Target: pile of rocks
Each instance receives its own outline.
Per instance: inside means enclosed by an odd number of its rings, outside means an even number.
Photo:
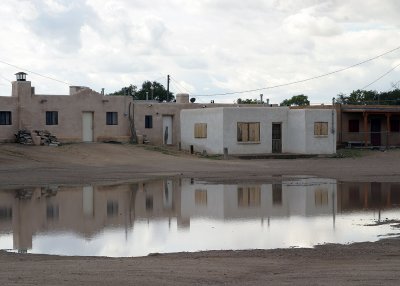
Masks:
[[[61,143],[57,140],[56,136],[52,135],[49,131],[45,130],[34,130],[33,133],[33,138],[31,133],[27,130],[23,129],[18,131],[19,132],[15,134],[16,140],[16,142],[21,144],[28,145],[38,145],[55,146],[59,146],[60,144]]]
[[[28,145],[33,145],[33,140],[31,134],[28,130],[22,129],[23,130],[19,130],[18,133],[15,134],[16,140],[16,142],[21,144]]]
[[[36,135],[40,137],[40,145],[55,146],[59,146],[60,144],[61,143],[57,140],[56,136],[52,135],[49,131],[45,130],[35,130]]]

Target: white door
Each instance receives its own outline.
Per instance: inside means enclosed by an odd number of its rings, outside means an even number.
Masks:
[[[172,116],[163,116],[163,144],[169,145],[173,143],[172,139],[173,134],[172,131]]]
[[[83,187],[82,195],[83,211],[84,215],[88,217],[93,217],[94,215],[94,199],[93,186],[87,186]]]
[[[164,188],[163,201],[163,205],[165,209],[172,209],[173,201],[173,196],[172,198],[173,192],[173,184],[172,180],[167,180],[165,181],[164,182]]]
[[[83,112],[82,119],[82,138],[83,142],[93,142],[93,112]]]

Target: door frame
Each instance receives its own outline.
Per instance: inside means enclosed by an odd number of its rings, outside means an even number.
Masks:
[[[272,141],[271,152],[274,153],[282,153],[282,122],[272,122],[271,129],[271,137]],[[274,133],[274,126],[279,126],[279,131],[278,133]],[[274,138],[275,137],[277,138]]]
[[[172,145],[173,143],[173,115],[163,115],[162,118],[162,141],[164,145]],[[166,132],[166,127],[168,127],[168,129]],[[167,137],[167,141],[166,139]]]
[[[82,114],[82,141],[85,142],[93,142],[94,140],[94,112],[92,111],[83,111]],[[90,118],[88,126],[86,126],[85,121],[86,119],[84,118]],[[88,129],[89,127],[90,131],[86,130],[87,127]],[[88,117],[85,116],[89,115],[88,116]],[[87,134],[85,133],[88,132]]]
[[[382,142],[382,125],[381,118],[371,118],[370,125],[370,141],[372,146],[381,146]]]

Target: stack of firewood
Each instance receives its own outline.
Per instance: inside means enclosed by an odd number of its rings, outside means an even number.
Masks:
[[[33,145],[33,142],[32,137],[30,132],[24,129],[20,130],[15,134],[16,140],[16,142],[21,144],[28,145]]]
[[[39,137],[40,135],[40,145],[55,146],[59,146],[60,144],[61,143],[57,140],[56,136],[52,135],[49,131],[45,130],[36,130],[34,131]]]
[[[33,194],[33,190],[31,189],[21,189],[17,190],[17,191],[15,195],[16,198],[20,200],[29,200],[31,199]]]

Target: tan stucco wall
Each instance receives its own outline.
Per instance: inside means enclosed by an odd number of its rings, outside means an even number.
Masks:
[[[251,104],[249,105],[223,104],[207,103],[209,104],[199,103],[162,103],[147,101],[134,101],[134,111],[135,125],[138,135],[146,135],[146,136],[150,144],[159,145],[163,145],[163,116],[172,116],[173,122],[173,139],[172,144],[177,146],[180,142],[181,134],[180,135],[181,129],[180,110],[195,109],[223,107],[241,106],[250,107],[259,107],[260,105]],[[153,119],[153,128],[145,128],[145,115],[151,115]]]
[[[15,141],[14,135],[19,129],[36,130],[48,130],[62,142],[83,142],[82,129],[83,131],[82,120],[83,112],[93,112],[93,141],[129,141],[131,133],[130,129],[129,114],[133,114],[137,135],[145,135],[150,144],[159,145],[164,144],[163,116],[172,116],[172,145],[177,146],[180,142],[180,110],[185,109],[192,109],[235,106],[261,107],[255,104],[245,105],[204,103],[179,103],[175,102],[167,103],[161,103],[154,101],[132,101],[131,97],[123,96],[105,96],[85,87],[70,87],[70,95],[41,95],[35,93],[30,81],[14,81],[12,85],[12,97],[0,97],[0,111],[12,111],[13,124],[10,126],[0,125],[0,142]],[[46,125],[46,111],[58,111],[58,125]],[[106,112],[118,112],[118,125],[106,125]],[[145,128],[145,115],[152,115],[153,124],[152,128]]]
[[[171,217],[177,217],[179,223],[180,199],[180,185],[177,179],[161,181],[154,181],[117,185],[106,185],[81,187],[59,186],[26,188],[22,190],[3,190],[0,194],[0,207],[3,211],[7,209],[11,210],[11,216],[0,220],[0,232],[13,232],[13,249],[31,249],[33,236],[43,232],[71,231],[84,237],[89,238],[109,227],[134,227],[135,220]],[[50,207],[58,211],[58,215],[52,218],[47,215],[47,209]],[[165,189],[168,184],[171,204],[166,206]],[[108,213],[108,203],[114,203],[116,213]],[[29,198],[19,199],[17,195],[19,193],[30,193]],[[92,212],[88,213],[83,206],[88,203],[92,203]],[[89,188],[89,192],[93,195],[85,199],[85,188]],[[146,200],[152,200],[151,209],[146,204]]]
[[[79,90],[78,92],[72,95],[41,95],[33,94],[30,81],[12,82],[12,97],[1,97],[0,100],[1,111],[12,111],[13,126],[0,126],[0,139],[2,142],[13,140],[13,135],[18,129],[37,130],[48,130],[62,142],[78,142],[82,141],[82,112],[93,112],[93,141],[115,140],[122,141],[128,141],[130,134],[128,114],[128,106],[131,101],[131,97],[109,96],[104,96],[88,88]],[[58,125],[46,125],[46,111],[58,111]],[[106,125],[106,112],[118,112],[118,125]]]
[[[18,130],[18,98],[14,97],[1,97],[0,100],[0,111],[10,111],[11,113],[11,125],[0,125],[0,142],[13,142],[15,137],[14,135]]]
[[[35,94],[30,81],[14,81],[12,85],[12,97],[0,97],[1,111],[12,111],[13,125],[9,126],[0,126],[0,142],[14,141],[14,135],[19,129],[36,130],[48,130],[62,142],[82,142],[82,112],[93,112],[93,141],[104,141],[109,140],[128,141],[131,133],[129,121],[130,107],[133,102],[130,97],[120,96],[104,96],[86,87],[71,87],[70,95],[45,95]],[[181,109],[206,108],[221,106],[230,106],[226,104],[219,105],[215,104],[173,103],[162,103],[151,101],[135,101],[133,105],[135,125],[138,135],[145,135],[151,144],[158,145],[163,145],[163,116],[172,116],[172,132],[173,136],[172,145],[177,145],[180,140],[180,113]],[[46,111],[58,111],[58,125],[46,125]],[[106,125],[106,112],[118,112],[118,125]],[[150,130],[145,128],[145,115],[151,115],[153,119],[153,126]]]

